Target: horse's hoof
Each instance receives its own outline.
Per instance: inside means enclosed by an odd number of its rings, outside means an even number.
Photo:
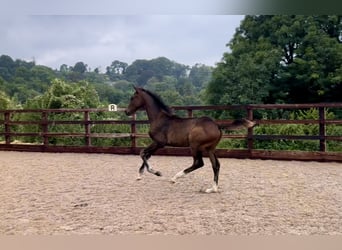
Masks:
[[[157,176],[162,176],[162,173],[160,171],[156,171],[155,174]]]
[[[207,188],[209,189],[202,188],[202,190],[201,188],[199,192],[201,193],[208,194],[213,193],[217,193],[218,191],[219,190],[214,190],[211,188]]]
[[[170,178],[170,183],[175,184],[176,182],[176,180],[172,178],[171,180]]]
[[[139,175],[136,179],[136,181],[138,181],[142,180],[142,177],[140,176]]]
[[[218,189],[210,188],[209,188],[205,190],[204,193],[208,193],[206,194],[213,193],[218,193]]]
[[[213,193],[218,193],[218,186],[214,184],[212,188],[205,189],[201,189],[201,191],[199,192],[208,193],[206,194]]]

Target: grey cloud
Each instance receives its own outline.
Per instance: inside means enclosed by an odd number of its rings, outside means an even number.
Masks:
[[[164,56],[183,64],[191,65],[198,63],[213,65],[220,60],[223,54],[228,49],[224,46],[231,39],[243,16],[212,15],[133,15],[87,16],[17,16],[13,18],[0,18],[0,32],[4,34],[0,42],[1,54],[7,54],[15,58],[26,59],[35,58],[37,63],[57,68],[64,63],[72,65],[79,61],[83,61],[92,68],[100,66],[103,70],[114,60],[120,60],[129,63],[137,59],[147,59]]]

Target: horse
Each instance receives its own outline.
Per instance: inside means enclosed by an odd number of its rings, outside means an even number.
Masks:
[[[175,184],[177,179],[184,176],[189,173],[204,166],[203,156],[206,152],[209,157],[214,174],[214,182],[212,187],[205,190],[206,193],[218,192],[218,183],[220,167],[220,163],[215,154],[215,149],[222,136],[222,128],[233,130],[253,127],[255,123],[246,119],[236,120],[231,124],[221,128],[214,120],[208,117],[190,118],[182,118],[173,114],[171,108],[166,105],[159,96],[146,89],[134,86],[135,91],[134,95],[130,98],[130,102],[125,111],[126,115],[130,116],[138,110],[145,109],[150,125],[149,135],[153,142],[147,147],[139,152],[143,162],[139,170],[139,175],[137,180],[141,180],[145,167],[148,172],[160,177],[162,173],[153,169],[148,165],[148,160],[157,150],[166,146],[179,147],[190,147],[193,160],[193,164],[189,167],[178,173],[169,181]]]

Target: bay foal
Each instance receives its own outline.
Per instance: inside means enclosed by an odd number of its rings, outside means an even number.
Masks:
[[[215,154],[215,149],[221,138],[222,134],[220,127],[210,117],[188,118],[182,118],[172,114],[171,110],[158,96],[151,92],[142,88],[134,87],[135,91],[125,112],[127,115],[131,115],[140,109],[145,109],[150,123],[150,128],[149,135],[153,141],[149,146],[141,151],[140,155],[143,161],[139,171],[139,179],[141,178],[145,168],[151,173],[161,177],[161,173],[152,169],[148,164],[148,160],[155,151],[166,146],[181,147],[190,147],[193,159],[193,164],[189,167],[178,173],[170,180],[175,183],[177,179],[203,166],[203,154],[207,153],[211,162],[214,174],[214,182],[212,187],[205,190],[205,193],[218,192],[218,184],[220,164]],[[234,130],[244,127],[248,128],[254,126],[254,122],[245,119],[241,120],[236,120],[230,125],[226,126],[226,129]]]

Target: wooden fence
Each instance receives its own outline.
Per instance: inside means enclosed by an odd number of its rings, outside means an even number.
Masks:
[[[140,138],[148,138],[147,133],[138,133],[137,126],[141,124],[148,124],[147,120],[138,120],[135,115],[129,119],[107,119],[101,120],[94,118],[94,114],[101,112],[109,112],[108,109],[59,109],[55,110],[49,109],[44,110],[0,110],[0,150],[15,151],[46,152],[110,153],[119,154],[139,154],[141,147],[138,146],[137,141]],[[342,103],[325,103],[323,104],[296,104],[252,105],[214,106],[177,106],[172,109],[185,113],[187,117],[193,117],[195,112],[211,111],[211,112],[236,111],[245,112],[245,117],[256,122],[257,125],[301,124],[308,125],[313,124],[318,125],[319,131],[317,135],[257,135],[253,133],[254,129],[250,128],[243,134],[224,134],[222,139],[241,140],[247,140],[247,149],[217,149],[217,155],[220,157],[226,157],[260,159],[301,160],[330,161],[338,161],[342,162],[342,152],[327,152],[327,141],[333,141],[342,142],[342,135],[326,135],[326,127],[330,125],[342,125],[342,120],[338,119],[330,120],[326,118],[326,111],[336,109],[342,110]],[[319,146],[316,151],[304,151],[272,150],[254,149],[255,142],[259,140],[310,140],[319,141]],[[319,111],[319,118],[308,120],[268,119],[257,119],[255,112],[262,110],[300,110],[314,108]],[[131,141],[129,146],[94,146],[92,143],[93,138],[126,138]],[[91,131],[94,125],[106,125],[125,125],[130,127],[130,132],[126,133],[98,133]],[[51,138],[83,138],[84,145],[80,146],[64,145],[53,145],[50,141]],[[176,148],[169,147],[158,150],[156,154],[165,155],[190,155],[190,150],[186,148]],[[77,125],[83,128],[80,132],[56,132],[50,131],[52,127],[58,125]],[[56,114],[68,114],[77,114],[82,119],[62,120],[55,119]],[[15,127],[35,126],[40,129],[34,132],[18,132]],[[26,137],[34,137],[38,143],[24,143],[19,139]],[[24,115],[29,113],[34,114],[36,118],[35,120],[24,120],[20,118]],[[231,123],[231,120],[218,120],[217,123]],[[121,112],[124,110],[119,108],[117,112]]]

